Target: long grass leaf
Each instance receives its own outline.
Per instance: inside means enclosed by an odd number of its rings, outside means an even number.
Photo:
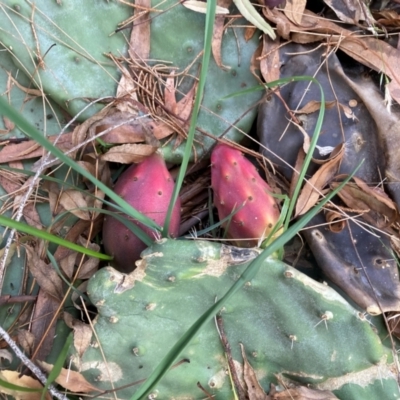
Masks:
[[[16,221],[10,218],[0,215],[0,225],[3,226],[8,227],[35,237],[54,243],[78,252],[83,254],[103,260],[112,260],[112,257],[95,251],[76,244],[62,238],[58,236],[52,234],[44,230],[38,229],[24,223]]]

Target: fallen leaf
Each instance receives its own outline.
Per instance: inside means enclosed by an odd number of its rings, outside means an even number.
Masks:
[[[15,124],[9,119],[7,117],[3,116],[3,120],[4,126],[6,129],[6,131],[7,133],[11,131],[15,128]]]
[[[302,215],[312,208],[315,205],[319,198],[322,190],[336,174],[340,165],[344,152],[344,144],[339,144],[332,153],[330,159],[320,167],[317,171],[305,184],[301,192],[297,201],[295,215],[297,216]]]
[[[319,111],[321,106],[321,102],[319,101],[311,100],[304,106],[301,109],[297,110],[293,110],[291,111],[295,114],[310,114],[314,112]],[[337,101],[328,101],[326,102],[325,103],[325,109],[329,109],[335,106],[336,102]]]
[[[26,388],[33,389],[44,389],[41,383],[32,377],[25,375],[21,375],[18,371],[0,370],[0,379],[1,379],[11,384]],[[9,389],[4,386],[1,386],[1,393],[4,394],[13,396],[17,400],[40,400],[42,396],[42,391],[28,392],[24,392],[12,389]],[[51,400],[51,396],[46,392],[45,399],[47,400]]]
[[[57,384],[74,393],[87,393],[95,391],[96,392],[101,392],[100,390],[93,386],[78,372],[68,369],[62,368],[61,372],[55,380]],[[38,361],[38,363],[46,372],[50,372],[54,366],[42,361]]]
[[[372,37],[365,37],[355,36],[353,31],[345,29],[331,21],[322,18],[308,10],[304,10],[301,27],[293,23],[282,13],[275,9],[263,8],[263,12],[267,19],[277,24],[277,28],[278,32],[283,30],[283,29],[292,33],[291,38],[294,42],[305,43],[304,36],[309,36],[311,41],[325,40],[326,36],[329,36],[329,44],[333,46],[337,45],[339,49],[343,51],[351,57],[366,66],[380,73],[383,71],[392,81],[387,85],[391,95],[397,102],[400,102],[400,65],[398,61],[400,57],[400,50],[393,47],[388,43],[379,39]],[[285,39],[290,37],[287,31]],[[319,33],[323,34],[321,36],[315,35]]]
[[[71,314],[64,312],[64,320],[68,327],[74,330],[74,346],[79,356],[82,357],[85,352],[90,345],[93,334],[92,330],[90,326],[77,319],[73,318]]]
[[[109,151],[101,156],[102,161],[116,162],[124,164],[139,163],[152,154],[157,150],[157,148],[146,144],[126,144],[124,145],[116,146],[112,147]]]
[[[271,82],[279,79],[280,75],[280,60],[279,51],[280,43],[279,39],[274,41],[267,35],[263,35],[263,46],[260,58],[260,68],[261,74],[265,82]]]
[[[262,50],[263,46],[261,42],[258,47],[254,53],[252,55],[250,62],[250,71],[256,79],[257,79],[261,82],[259,74],[260,68],[260,57],[262,53]]]
[[[270,396],[267,396],[259,383],[256,375],[254,370],[248,361],[245,352],[243,344],[240,343],[241,351],[244,365],[243,370],[243,374],[245,383],[247,387],[247,394],[249,400],[268,400]]]
[[[165,82],[164,93],[164,105],[165,109],[175,115],[176,115],[177,102],[176,101],[176,93],[174,71],[171,71]]]
[[[148,60],[150,53],[150,37],[151,39],[150,25],[151,21],[149,17],[149,13],[143,11],[147,9],[151,9],[151,0],[135,0],[134,22],[133,27],[131,33],[129,49],[129,55],[131,59]]]
[[[347,23],[356,25],[360,21],[364,21],[369,15],[371,19],[373,19],[368,8],[366,6],[363,1],[345,0],[324,0],[324,3],[328,5],[335,13],[340,20]]]
[[[85,220],[89,220],[92,218],[90,212],[85,208],[89,207],[82,191],[77,190],[73,189],[68,189],[63,191],[62,191],[60,196],[59,201],[63,208],[79,218]]]
[[[302,17],[305,10],[306,5],[307,1],[305,0],[286,0],[286,4],[284,10],[284,12],[288,19],[297,25],[302,25]]]
[[[214,23],[213,35],[212,40],[212,53],[215,61],[219,68],[226,70],[230,68],[225,66],[224,66],[222,62],[221,50],[223,35],[225,31],[225,16],[222,14],[216,15]],[[228,9],[232,3],[232,0],[218,0],[217,7],[221,6],[222,7]],[[182,4],[186,5],[186,1]],[[208,3],[202,3],[206,5]]]
[[[3,146],[0,151],[0,163],[6,163],[14,161],[24,160],[32,158],[42,157],[45,152],[42,147],[38,146],[33,140],[29,140],[25,141],[21,141],[20,143],[10,143]],[[59,139],[56,144],[57,148],[65,152],[69,150],[73,147],[72,142],[72,133],[65,133],[59,137]],[[47,139],[52,143],[54,143],[56,136],[52,136]]]
[[[34,350],[32,356],[31,355],[32,360],[41,359],[46,359],[50,353],[53,347],[56,331],[56,323],[57,319],[56,314],[59,308],[60,302],[52,296],[47,293],[40,287],[35,305],[34,312],[32,316],[31,331],[35,338]]]
[[[355,177],[353,178],[356,183],[347,183],[338,194],[341,199],[350,209],[357,210],[364,210],[363,217],[370,224],[380,229],[384,229],[387,228],[398,219],[398,212],[396,204],[380,189],[377,187],[370,188],[362,179]],[[337,188],[341,183],[338,182],[331,182],[331,189]]]
[[[40,258],[35,249],[25,243],[23,246],[25,248],[27,255],[27,261],[29,270],[33,276],[37,281],[38,285],[47,293],[51,296],[59,301],[63,298],[64,293],[62,280],[52,266],[47,264]]]
[[[35,337],[33,333],[25,329],[20,329],[17,334],[18,342],[19,346],[20,345],[24,351],[24,353],[30,356],[33,352],[35,341]]]

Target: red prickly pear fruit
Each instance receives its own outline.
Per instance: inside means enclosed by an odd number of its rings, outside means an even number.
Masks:
[[[114,192],[117,194],[138,211],[155,221],[159,226],[163,226],[174,188],[174,182],[161,155],[155,153],[140,163],[132,166],[122,173],[114,187]],[[121,222],[111,216],[106,215],[103,227],[103,241],[106,252],[114,257],[113,264],[115,268],[122,272],[131,272],[135,267],[135,263],[140,257],[141,252],[148,246],[142,241]],[[173,237],[178,236],[181,217],[180,213],[181,203],[178,197],[173,210],[169,228],[169,235]],[[131,218],[128,218],[152,238],[156,239],[156,232]]]
[[[235,244],[240,247],[258,247],[269,234],[279,219],[280,212],[269,185],[263,180],[252,163],[238,150],[224,144],[218,144],[213,151],[211,157],[211,182],[214,193],[214,202],[221,220],[231,215],[233,211],[238,210],[227,223],[223,224],[229,238],[235,239]]]

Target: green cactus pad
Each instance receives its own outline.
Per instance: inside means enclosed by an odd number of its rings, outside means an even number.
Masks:
[[[364,379],[359,385],[355,381],[355,391],[365,390],[361,387],[370,385],[376,389],[376,376],[369,371],[380,370],[385,398],[393,398],[395,377],[392,368],[390,350],[384,346],[373,328],[360,312],[351,306],[331,288],[315,281],[284,263],[270,258],[263,265],[255,278],[246,284],[226,305],[221,313],[225,332],[231,346],[233,358],[239,366],[243,363],[239,343],[243,344],[249,362],[254,369],[263,388],[267,393],[271,382],[276,382],[275,373],[305,384],[332,386],[339,395],[343,386],[353,382],[343,378],[356,374]],[[255,250],[241,249],[203,241],[178,241],[163,239],[142,253],[143,259],[136,270],[129,275],[122,274],[109,267],[101,270],[89,281],[88,292],[99,313],[94,324],[98,340],[93,335],[91,344],[81,357],[71,348],[73,364],[91,383],[102,389],[111,389],[109,370],[114,379],[113,386],[118,387],[147,378],[163,357],[198,317],[214,303],[216,298],[221,298],[248,265],[250,258],[258,254]],[[210,321],[197,335],[178,358],[182,363],[168,372],[155,389],[159,398],[176,398],[199,399],[205,396],[197,386],[197,381],[217,399],[232,399],[233,395],[225,356],[214,321]],[[118,391],[118,397],[122,399],[130,398],[139,385]],[[357,399],[347,387],[342,399]],[[344,384],[338,386],[341,378]]]
[[[102,97],[115,95],[119,77],[118,68],[105,54],[112,53],[117,56],[125,54],[129,33],[127,29],[113,35],[119,23],[133,14],[131,8],[119,2],[69,1],[35,2],[35,10],[31,4],[20,1],[5,1],[0,11],[2,26],[0,33],[0,43],[13,54],[13,61],[24,75],[28,76],[34,87],[41,87],[44,92],[72,115],[76,115],[92,100]],[[244,19],[235,21],[235,27],[228,28],[222,42],[222,63],[230,69],[222,69],[211,59],[201,111],[199,115],[194,154],[201,158],[216,141],[206,135],[223,136],[239,142],[244,135],[231,125],[248,132],[256,115],[256,107],[247,112],[262,96],[260,90],[251,94],[226,99],[225,97],[248,88],[257,86],[258,82],[250,70],[251,57],[259,45],[259,35],[257,31],[248,42],[244,37],[244,29],[237,26],[248,24]],[[153,1],[153,6],[168,12],[151,13],[151,46],[150,59],[167,64],[178,75],[190,66],[185,79],[180,78],[178,93],[185,94],[193,84],[193,77],[197,76],[201,59],[199,55],[203,49],[205,15],[190,10],[172,0],[160,4]],[[184,150],[184,143],[177,148],[174,139],[163,150],[166,161],[181,162]],[[95,105],[81,115],[78,119],[83,120],[100,109],[101,105]],[[39,64],[38,51],[43,62],[44,69]],[[238,14],[237,10],[232,8],[231,13]]]
[[[221,48],[222,64],[229,69],[219,68],[212,56],[210,62],[201,110],[199,114],[197,126],[199,130],[195,136],[195,148],[197,157],[201,157],[207,153],[211,146],[215,144],[215,140],[202,133],[202,131],[218,137],[225,133],[224,137],[237,142],[243,140],[243,133],[230,126],[233,125],[247,133],[250,129],[257,113],[256,107],[246,112],[260,100],[262,92],[258,91],[248,94],[229,98],[225,97],[252,87],[258,86],[259,82],[250,70],[251,58],[259,44],[259,31],[255,32],[252,38],[246,42],[244,28],[247,24],[246,19],[237,19],[234,25],[243,27],[228,28],[224,34]],[[151,25],[151,49],[150,58],[178,68],[175,72],[175,76],[185,70],[188,66],[192,65],[188,72],[192,76],[197,76],[199,69],[199,60],[193,63],[203,49],[204,43],[204,35],[205,15],[190,10],[180,4],[163,14],[151,14],[154,18]],[[184,150],[184,144],[176,148],[173,140],[163,150],[166,160],[178,163],[182,160]],[[187,93],[193,83],[193,79],[185,78],[176,89],[180,93]],[[177,2],[169,0],[156,8],[166,10]],[[231,14],[238,14],[237,8],[231,7]],[[159,3],[153,1],[153,6]],[[194,156],[192,151],[192,161]]]
[[[130,16],[131,8],[119,2],[98,2],[89,0],[87,1],[39,1],[35,3],[20,1],[3,1],[0,10],[0,17],[2,28],[0,32],[0,43],[12,52],[14,62],[25,75],[32,76],[37,87],[42,87],[44,92],[72,115],[78,113],[90,100],[105,96],[114,96],[119,78],[117,69],[112,61],[103,54],[112,52],[117,55],[123,54],[127,43],[123,33],[111,35],[117,29],[117,24]],[[95,107],[82,115],[80,119],[84,119],[100,108]],[[44,63],[44,68],[38,66],[38,50]]]

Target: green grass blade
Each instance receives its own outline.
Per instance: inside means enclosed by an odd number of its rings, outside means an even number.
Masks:
[[[180,169],[176,182],[174,190],[168,210],[164,225],[163,232],[165,238],[168,234],[168,228],[170,223],[172,212],[182,186],[188,165],[194,139],[195,132],[197,124],[197,120],[203,96],[204,89],[207,77],[208,68],[211,54],[211,47],[216,8],[216,0],[209,0],[207,3],[207,10],[205,27],[204,50],[200,75],[196,96],[192,113],[188,136],[186,141],[185,150]]]
[[[38,238],[54,243],[78,252],[83,254],[103,260],[112,260],[112,257],[109,256],[84,247],[71,242],[48,232],[31,226],[21,222],[16,221],[10,218],[0,215],[0,226],[5,226]]]
[[[231,287],[224,296],[200,316],[171,349],[158,365],[148,378],[130,400],[139,400],[145,397],[154,387],[168,371],[179,355],[199,331],[224,305],[244,284],[252,279],[257,273],[263,262],[271,255],[280,249],[302,229],[321,209],[331,198],[335,196],[354,175],[362,164],[360,163],[356,170],[342,182],[340,186],[333,191],[317,205],[309,211],[298,221],[288,228],[286,232],[271,243],[257,258],[253,260],[235,283]]]
[[[111,199],[124,210],[125,213],[142,223],[150,228],[160,231],[161,229],[154,221],[140,213],[131,206],[125,201],[117,195],[103,183],[97,179],[77,163],[67,156],[59,149],[51,143],[35,128],[12,107],[7,102],[5,98],[0,97],[0,114],[5,116],[13,122],[28,136],[35,140],[37,143],[50,152],[61,161],[72,168],[81,175],[85,177],[101,190]]]

